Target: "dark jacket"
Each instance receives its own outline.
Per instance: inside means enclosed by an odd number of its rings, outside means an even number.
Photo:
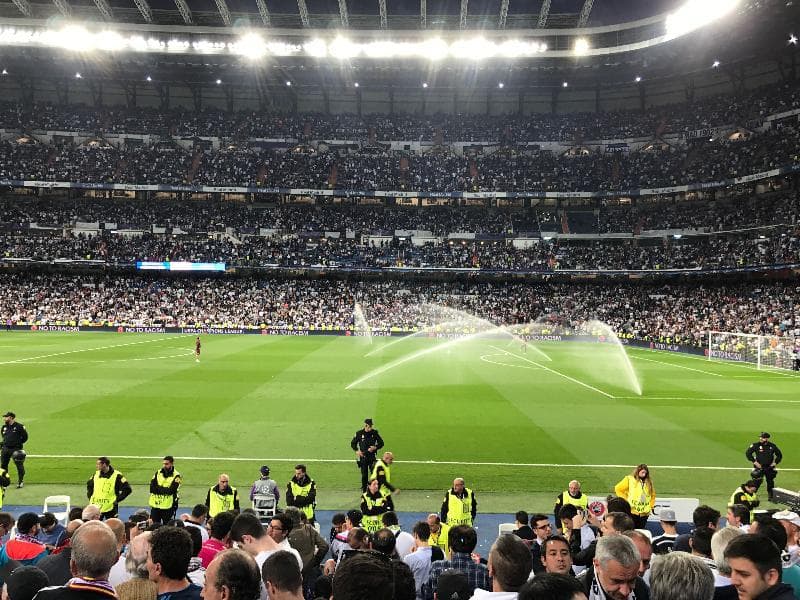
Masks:
[[[305,473],[301,479],[298,479],[294,476],[287,486],[286,502],[287,506],[302,507],[315,504],[316,494],[316,489],[315,482]],[[302,496],[295,496],[292,492],[291,481],[302,487],[311,484],[308,495]]]
[[[778,447],[773,443],[769,441],[761,444],[760,440],[750,445],[746,451],[746,456],[749,462],[758,462],[764,468],[768,467],[773,464],[779,464],[782,459],[782,453]]]
[[[780,583],[770,588],[762,594],[758,596],[755,600],[794,600],[795,596],[793,587],[784,583]]]
[[[385,445],[377,429],[373,429],[366,431],[362,428],[356,432],[351,441],[351,447],[353,451],[361,451],[365,456],[357,461],[360,465],[363,460],[366,460],[366,464],[371,464],[375,462],[375,454]],[[371,452],[367,449],[375,445],[375,451]]]
[[[54,554],[48,555],[42,559],[35,565],[47,574],[49,581],[52,586],[60,586],[66,584],[72,577],[70,568],[71,552],[71,547],[67,547],[64,551]]]
[[[580,581],[584,588],[585,594],[589,597],[591,588],[595,580],[595,576],[594,567],[590,565],[587,569],[577,576],[578,581]],[[649,590],[643,579],[641,577],[637,577],[633,592],[635,593],[636,600],[649,600]]]
[[[121,476],[116,478],[114,491],[116,496],[116,500],[115,505],[121,502],[133,492],[130,484],[124,476]],[[87,498],[91,498],[94,490],[94,477],[91,477],[87,482]],[[103,478],[110,478],[115,476],[116,472],[113,466],[109,466],[108,472],[100,475]]]
[[[78,582],[72,582],[63,586],[51,587],[47,587],[40,590],[36,596],[37,600],[113,600],[117,598],[116,594],[112,591],[95,586],[87,586],[83,585]]]
[[[21,449],[28,439],[28,434],[24,426],[20,423],[15,421],[9,425],[4,424],[0,430],[3,439],[2,446],[11,449]]]

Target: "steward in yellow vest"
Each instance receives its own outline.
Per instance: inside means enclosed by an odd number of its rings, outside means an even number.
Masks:
[[[559,513],[562,507],[566,505],[573,505],[586,513],[588,506],[588,496],[581,491],[580,481],[574,480],[569,482],[568,489],[557,496],[554,511],[555,523],[560,526],[560,522]]]
[[[446,560],[448,556],[449,546],[449,541],[448,539],[450,528],[446,523],[441,522],[440,516],[434,513],[433,513],[428,516],[427,521],[429,525],[431,533],[428,541],[430,546],[440,548],[444,554]]]
[[[178,505],[178,491],[182,481],[180,473],[174,469],[174,458],[166,455],[163,460],[163,468],[156,472],[150,482],[150,490],[149,505],[151,509],[151,518],[154,523],[166,523],[174,518]]]
[[[131,486],[122,474],[111,466],[109,458],[105,457],[99,457],[96,462],[97,471],[87,482],[87,497],[90,503],[96,505],[100,508],[102,519],[117,517],[118,505],[133,492]]]
[[[2,509],[5,490],[11,483],[10,476],[7,470],[0,468],[0,507]]]
[[[286,504],[297,508],[306,515],[309,523],[313,524],[314,520],[314,509],[316,501],[316,489],[315,482],[307,475],[306,466],[302,464],[298,464],[295,468],[295,475],[290,481],[287,486]]]
[[[396,487],[391,484],[391,467],[394,458],[392,452],[384,452],[382,459],[377,460],[373,468],[369,477],[370,481],[377,480],[380,486],[381,492],[386,495],[399,491]]]
[[[461,478],[456,478],[453,483],[453,487],[445,493],[444,500],[441,509],[441,521],[451,527],[462,525],[472,526],[477,512],[477,504],[474,493],[471,489],[465,487],[465,481]]]
[[[237,489],[229,485],[229,476],[226,474],[221,474],[218,479],[218,484],[210,488],[204,504],[208,507],[208,514],[211,519],[218,514],[223,512],[234,511],[238,513],[240,509],[238,493]]]
[[[632,474],[625,477],[614,488],[615,494],[627,500],[631,508],[631,513],[637,528],[645,528],[647,519],[654,507],[656,496],[647,465],[641,464],[634,469]]]
[[[362,494],[361,503],[362,520],[361,525],[368,533],[373,533],[383,528],[381,517],[384,513],[395,510],[391,496],[383,492],[380,488],[378,481],[374,479],[369,482],[367,491]]]
[[[749,480],[737,488],[733,493],[729,502],[729,506],[737,504],[744,505],[750,512],[750,521],[752,524],[754,517],[754,509],[759,506],[760,502],[757,496],[758,483],[754,480]]]

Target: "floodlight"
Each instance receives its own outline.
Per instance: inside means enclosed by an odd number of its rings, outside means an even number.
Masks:
[[[148,75],[146,78],[146,81],[151,82],[152,82],[152,77]]]
[[[388,41],[380,41],[376,42],[372,42],[364,45],[363,48],[364,55],[370,58],[391,58],[399,54],[402,44]]]
[[[735,8],[740,0],[688,0],[685,4],[672,13],[668,15],[665,22],[667,39],[673,39],[689,33],[725,16]]]
[[[574,46],[573,51],[575,55],[580,56],[587,54],[589,50],[589,41],[585,38],[578,38],[575,42]]]
[[[428,88],[428,84],[427,82],[423,82],[422,87],[424,88]]]
[[[323,41],[319,39],[314,39],[303,45],[303,49],[308,55],[321,58],[327,56],[328,52],[327,44]]]
[[[712,68],[718,68],[720,65],[721,64],[719,60],[715,60],[712,64]]]
[[[496,56],[498,49],[497,45],[489,41],[482,37],[474,37],[476,38],[458,40],[453,42],[450,46],[450,55],[459,59],[468,59],[479,60]]]
[[[642,81],[642,77],[640,76],[636,76],[635,81],[636,82],[638,83]]]
[[[82,74],[80,72],[76,72],[75,74],[75,78],[77,79],[81,79],[82,78]]]
[[[116,31],[106,30],[95,35],[95,46],[100,50],[113,52],[123,50],[127,48],[129,44],[129,41]]]
[[[290,87],[292,86],[292,82],[288,80],[286,82],[286,86]]]
[[[359,83],[358,82],[354,82],[354,87],[357,88],[359,87]]]
[[[219,85],[223,82],[222,81],[221,79],[216,79],[216,84]]]
[[[504,84],[503,82],[499,82],[498,84],[498,88],[502,89],[504,88]]]
[[[330,54],[334,57],[340,59],[347,59],[355,57],[361,52],[361,47],[346,38],[339,36],[330,43],[328,49]]]
[[[797,45],[798,41],[798,39],[794,34],[790,34],[789,38],[788,43],[792,45]]]
[[[234,53],[250,59],[255,59],[263,57],[267,52],[267,48],[263,38],[259,35],[255,33],[249,33],[241,38],[230,46]]]
[[[4,75],[8,75],[8,71],[4,68],[0,74]]]
[[[449,45],[440,38],[430,38],[416,45],[415,52],[420,56],[429,60],[434,61],[442,60],[448,56],[449,50]]]
[[[568,87],[568,82],[564,81],[562,84],[563,89]]]

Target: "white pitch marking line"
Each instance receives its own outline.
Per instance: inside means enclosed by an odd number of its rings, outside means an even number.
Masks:
[[[135,361],[141,361],[158,360],[176,358],[180,358],[194,355],[194,351],[188,351],[183,353],[165,356],[120,359],[98,360],[66,361],[29,361],[25,364],[44,365],[73,364],[97,364],[120,363]]]
[[[647,358],[635,355],[631,357],[637,360],[650,362],[668,366],[686,370],[704,374],[719,377],[723,377],[723,375],[721,374],[703,370],[685,366],[669,362],[662,361],[654,359]]]
[[[183,335],[183,336],[152,339],[113,345],[99,347],[80,349],[29,357],[8,361],[0,361],[0,365],[14,364],[19,363],[38,360],[58,356],[62,356],[76,353],[89,352],[99,350],[104,350],[134,345],[163,341],[167,341],[187,337],[193,337],[190,335]]]
[[[489,357],[498,356],[504,356],[500,354],[489,354],[487,355],[483,355],[479,358],[483,361],[495,365],[508,367],[529,369],[534,370],[540,367],[525,365],[516,365],[500,362],[489,360]]]
[[[796,378],[800,377],[800,375],[782,371],[781,369],[767,367],[761,371],[757,371],[757,365],[741,361],[732,361],[722,359],[713,361],[714,365],[724,366],[760,372],[770,372],[783,377]],[[683,358],[702,361],[708,364],[712,362],[708,358],[686,353],[681,353],[667,352],[666,354],[672,356],[678,356]],[[651,354],[655,353],[665,355],[665,351],[630,346],[626,348],[635,352],[639,351]],[[677,367],[676,363],[664,363]]]
[[[403,464],[432,465],[500,466],[505,467],[557,468],[629,468],[630,464],[587,464],[484,462],[445,461],[425,460],[405,460],[396,462]],[[175,455],[176,460],[197,461],[256,462],[260,462],[313,463],[335,463],[348,464],[352,463],[352,458],[342,459],[292,458],[223,457],[207,457],[179,456]],[[726,466],[670,465],[649,465],[653,469],[678,470],[742,471],[746,471],[752,468],[747,466],[730,467]],[[100,454],[82,455],[28,454],[28,458],[79,459],[95,459]],[[114,459],[133,460],[151,460],[160,461],[164,455],[150,456],[128,455],[114,455]],[[800,472],[800,468],[781,468],[780,471],[795,472]]]
[[[587,388],[592,390],[609,398],[614,399],[616,397],[597,388],[572,377],[557,371],[530,359],[527,358],[497,347],[490,345],[491,348],[500,352],[510,355],[527,362],[547,371]]]
[[[659,400],[687,400],[701,402],[715,401],[718,402],[735,402],[758,403],[777,403],[800,404],[800,400],[780,399],[755,399],[733,398],[707,398],[685,397],[667,397],[639,396],[620,396],[616,399],[636,399]]]

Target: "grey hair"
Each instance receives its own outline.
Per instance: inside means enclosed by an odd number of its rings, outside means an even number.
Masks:
[[[688,553],[682,552],[674,552],[654,557],[650,573],[650,600],[713,600],[715,589],[714,576],[709,566],[700,559]]]
[[[630,538],[620,535],[613,535],[600,538],[597,544],[595,557],[602,567],[606,567],[611,560],[615,561],[619,563],[624,567],[639,567],[641,560],[640,554],[634,543]]]
[[[726,526],[726,527],[718,530],[714,533],[711,539],[711,545],[712,555],[717,566],[719,573],[724,576],[729,577],[731,573],[731,569],[724,555],[725,550],[732,540],[744,534],[744,531],[735,527]]]
[[[71,559],[77,571],[76,575],[81,577],[98,578],[107,578],[111,568],[117,561],[118,556],[116,536],[108,525],[101,521],[90,521],[77,529],[71,540],[72,552]]]
[[[98,506],[94,504],[90,504],[83,508],[82,515],[82,520],[86,522],[93,520],[100,520],[102,512]]]
[[[149,575],[146,564],[149,545],[149,539],[152,533],[148,531],[144,531],[136,536],[131,540],[125,560],[126,571],[135,578],[148,579]]]

